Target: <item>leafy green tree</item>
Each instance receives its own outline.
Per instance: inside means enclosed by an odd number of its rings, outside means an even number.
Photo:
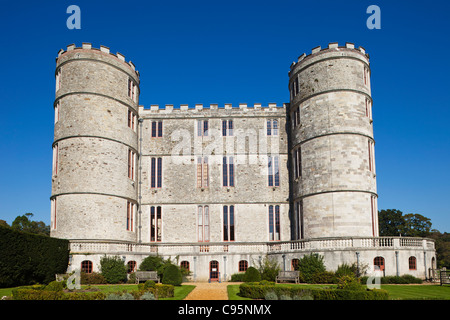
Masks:
[[[105,256],[101,258],[100,263],[101,274],[103,275],[107,283],[114,284],[122,282],[126,282],[127,276],[127,269],[123,260],[118,256],[109,257],[105,255]]]
[[[405,233],[405,220],[402,211],[394,209],[383,210],[379,211],[378,215],[379,223],[379,236],[398,236]]]
[[[420,237],[425,237],[429,235],[432,226],[431,219],[425,217],[419,214],[404,214],[405,226],[405,236]]]
[[[172,264],[168,266],[167,266],[164,271],[162,281],[163,284],[169,284],[177,286],[180,286],[182,282],[182,276],[181,271],[178,267],[178,266]]]
[[[32,216],[33,218],[33,213],[25,213],[24,215],[16,217],[15,219],[12,223],[11,228],[15,230],[20,231],[36,234],[49,236],[50,234],[50,226],[46,225],[44,222],[40,221],[31,221]]]
[[[252,267],[248,267],[246,271],[244,276],[243,279],[244,282],[257,282],[261,281],[261,275],[259,271],[256,268]]]
[[[298,270],[300,271],[301,278],[308,283],[312,282],[314,275],[325,272],[326,270],[324,263],[324,257],[316,253],[312,253],[305,256],[299,260]]]

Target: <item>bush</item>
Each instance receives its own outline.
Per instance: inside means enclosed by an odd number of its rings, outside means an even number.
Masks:
[[[244,279],[243,281],[245,274],[246,273],[241,272],[240,273],[236,273],[231,275],[230,283],[231,282],[244,282]]]
[[[380,282],[382,284],[420,284],[424,281],[419,278],[417,278],[411,275],[404,275],[400,276],[389,276],[381,277]],[[366,283],[367,283],[368,276],[365,276],[360,278],[361,283],[365,284]]]
[[[253,267],[249,267],[246,271],[244,276],[243,279],[244,282],[258,282],[261,280],[261,276],[260,272],[257,269]]]
[[[143,299],[141,297],[147,293],[151,293],[154,297],[154,301],[160,298],[167,298],[174,297],[174,287],[173,285],[165,284],[156,284],[153,286],[149,286],[146,288],[144,288],[145,284],[139,284],[138,286],[138,290],[132,292],[136,300],[151,300],[148,295]]]
[[[281,269],[281,268],[276,260],[268,257],[266,256],[259,264],[258,269],[261,275],[261,279],[264,280],[271,281],[275,281],[278,274]]]
[[[65,289],[65,283],[67,282],[52,281],[46,286],[44,290],[53,291],[63,291],[64,287]]]
[[[182,275],[180,269],[175,265],[168,265],[170,266],[166,267],[164,271],[162,283],[165,284],[169,284],[177,286],[181,285],[182,281]]]
[[[110,257],[105,256],[101,258],[100,263],[101,273],[104,277],[107,283],[112,284],[126,282],[127,278],[127,269],[123,261],[120,257],[116,256]]]
[[[338,278],[338,282],[337,289],[346,290],[365,290],[365,287],[360,284],[359,279],[352,275],[345,275]]]
[[[357,276],[357,264],[355,263],[354,262],[351,266],[345,263],[340,265],[339,265],[335,273],[336,277],[339,278],[343,276],[353,276],[353,277]]]
[[[105,284],[107,283],[105,278],[102,274],[94,272],[90,273],[81,272],[80,277],[81,278],[80,281],[81,284]]]
[[[326,271],[323,260],[323,256],[316,254],[312,253],[307,255],[300,259],[298,269],[300,272],[301,279],[305,282],[312,283],[313,279],[313,275],[317,273],[322,273]]]
[[[255,299],[265,299],[267,297],[274,300],[275,295],[277,298],[301,300],[386,300],[389,296],[386,290],[359,290],[338,289],[322,288],[324,289],[313,288],[306,288],[299,286],[290,286],[288,287],[276,285],[264,285],[260,283],[244,283],[240,285],[239,296]]]
[[[15,300],[105,300],[105,293],[101,292],[65,292],[62,290],[57,291],[51,290],[45,290],[45,288],[36,289],[23,287],[12,290],[12,299]]]
[[[318,284],[331,284],[336,282],[336,275],[332,272],[328,271],[325,271],[321,272],[313,273],[310,278],[309,283]]]

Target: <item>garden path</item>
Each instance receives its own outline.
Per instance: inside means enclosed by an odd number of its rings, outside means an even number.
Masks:
[[[222,283],[214,282],[210,283],[206,282],[193,282],[191,283],[182,283],[185,284],[194,285],[196,286],[188,295],[184,300],[228,300],[227,285],[229,284],[226,282]]]

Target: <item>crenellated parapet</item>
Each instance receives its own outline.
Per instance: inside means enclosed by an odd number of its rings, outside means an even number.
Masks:
[[[296,62],[294,60],[290,66],[290,73],[302,62],[306,61],[311,58],[319,54],[323,54],[331,52],[335,54],[340,51],[341,53],[348,52],[352,52],[357,53],[365,58],[368,63],[369,56],[363,47],[355,48],[355,45],[352,43],[346,42],[344,46],[339,46],[338,42],[328,43],[328,47],[324,48],[318,46],[312,49],[310,54],[303,53],[303,54],[299,56]]]
[[[127,62],[124,55],[118,52],[114,53],[110,52],[110,48],[102,45],[98,48],[94,48],[91,43],[82,43],[82,47],[76,47],[76,44],[71,44],[66,47],[66,50],[62,49],[59,50],[56,60],[57,64],[60,58],[66,54],[71,52],[91,50],[97,53],[100,53],[114,58],[125,64],[133,70],[136,74],[139,79],[139,73],[136,69],[135,65],[131,60]]]
[[[279,113],[284,114],[289,105],[288,103],[283,103],[281,106],[275,103],[271,103],[264,105],[257,103],[250,105],[246,103],[240,103],[236,105],[226,103],[222,105],[216,104],[193,104],[195,105],[182,104],[178,105],[168,104],[163,105],[153,104],[149,107],[139,106],[139,112],[140,116],[143,116],[155,114],[166,114],[174,112],[176,113],[187,112],[192,113],[211,112],[215,111],[219,112],[244,113],[250,110],[253,112]]]

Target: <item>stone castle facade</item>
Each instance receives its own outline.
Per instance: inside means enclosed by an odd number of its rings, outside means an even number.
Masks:
[[[303,255],[313,252],[323,254],[328,271],[343,263],[380,267],[386,275],[407,274],[428,278],[436,263],[433,240],[419,238],[379,237],[369,57],[362,48],[347,42],[344,47],[332,42],[327,48],[314,48],[309,56],[304,54],[290,66],[289,79],[290,102],[285,104],[251,105],[151,105],[145,108],[139,104],[140,75],[131,61],[127,63],[122,53],[112,54],[107,47],[94,48],[87,42],[80,47],[72,45],[59,52],[56,61],[55,137],[53,144],[53,166],[51,208],[51,236],[70,240],[71,260],[68,270],[81,269],[87,272],[98,271],[100,258],[106,254],[121,256],[132,272],[149,255],[163,256],[190,270],[192,280],[229,280],[231,274],[243,271],[266,257],[275,258],[285,270],[292,270]]]

